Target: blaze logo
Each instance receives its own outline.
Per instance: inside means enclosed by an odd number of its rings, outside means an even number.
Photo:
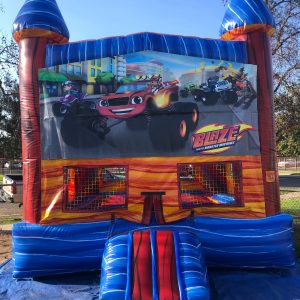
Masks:
[[[220,153],[226,151],[231,148],[243,137],[242,133],[249,130],[256,130],[250,125],[242,123],[230,126],[223,124],[210,124],[202,127],[195,132],[192,137],[192,147],[194,151],[203,153],[204,154],[213,154]]]

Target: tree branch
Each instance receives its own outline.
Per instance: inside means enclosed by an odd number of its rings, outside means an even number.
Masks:
[[[275,55],[279,49],[281,49],[284,44],[289,40],[294,37],[300,34],[300,30],[296,31],[290,34],[285,38],[281,40],[281,41],[277,43],[276,47],[272,49],[272,55]]]
[[[285,80],[286,78],[292,70],[296,68],[297,64],[298,63],[296,63],[292,65],[282,74],[284,75],[281,75],[278,81],[278,85],[277,83],[275,90],[274,88],[274,94],[276,93],[282,84]]]

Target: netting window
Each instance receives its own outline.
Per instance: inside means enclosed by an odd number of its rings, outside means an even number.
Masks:
[[[178,167],[179,194],[181,207],[185,208],[201,206],[242,206],[242,165],[240,161],[235,161],[233,162],[203,163],[195,164],[179,164]]]
[[[127,207],[127,168],[124,166],[103,166],[99,167],[64,167],[64,210],[69,211],[96,211],[109,210],[117,208],[123,208]]]

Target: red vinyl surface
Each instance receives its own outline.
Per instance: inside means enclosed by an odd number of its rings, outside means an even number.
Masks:
[[[152,300],[152,282],[151,259],[151,254],[150,231],[136,232],[133,235],[133,267],[132,300]]]
[[[177,277],[176,272],[176,268],[175,253],[174,246],[173,233],[169,231],[157,231],[156,235],[157,247],[157,259],[156,264],[157,268],[157,272],[158,292],[160,300],[178,300],[180,299],[179,295]]]
[[[147,193],[147,195],[144,195],[144,203],[143,214],[142,223],[146,225],[149,225],[151,221],[152,213],[154,210],[155,217],[157,224],[164,224],[165,222],[163,214],[163,210],[162,199],[163,195],[161,193],[157,193],[153,192],[154,193]]]
[[[38,223],[40,219],[41,181],[41,150],[40,127],[40,104],[39,97],[38,74],[38,69],[44,67],[46,42],[47,38],[24,38],[19,42],[20,54],[19,72],[20,82],[21,129],[22,131],[22,150],[23,172],[23,220],[32,223]]]
[[[268,216],[274,215],[280,212],[280,201],[278,177],[272,182],[268,182],[267,177],[267,171],[273,171],[278,176],[276,161],[277,161],[276,154],[275,134],[274,111],[273,94],[272,63],[271,56],[270,39],[267,33],[263,31],[256,31],[248,34],[247,37],[249,64],[257,64],[258,86],[257,93],[259,128],[259,133],[261,149],[262,168],[265,198],[266,214]]]

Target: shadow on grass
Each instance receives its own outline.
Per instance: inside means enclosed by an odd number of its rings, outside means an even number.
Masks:
[[[294,223],[294,242],[295,250],[295,254],[298,259],[300,259],[300,223],[296,223],[295,225]]]

